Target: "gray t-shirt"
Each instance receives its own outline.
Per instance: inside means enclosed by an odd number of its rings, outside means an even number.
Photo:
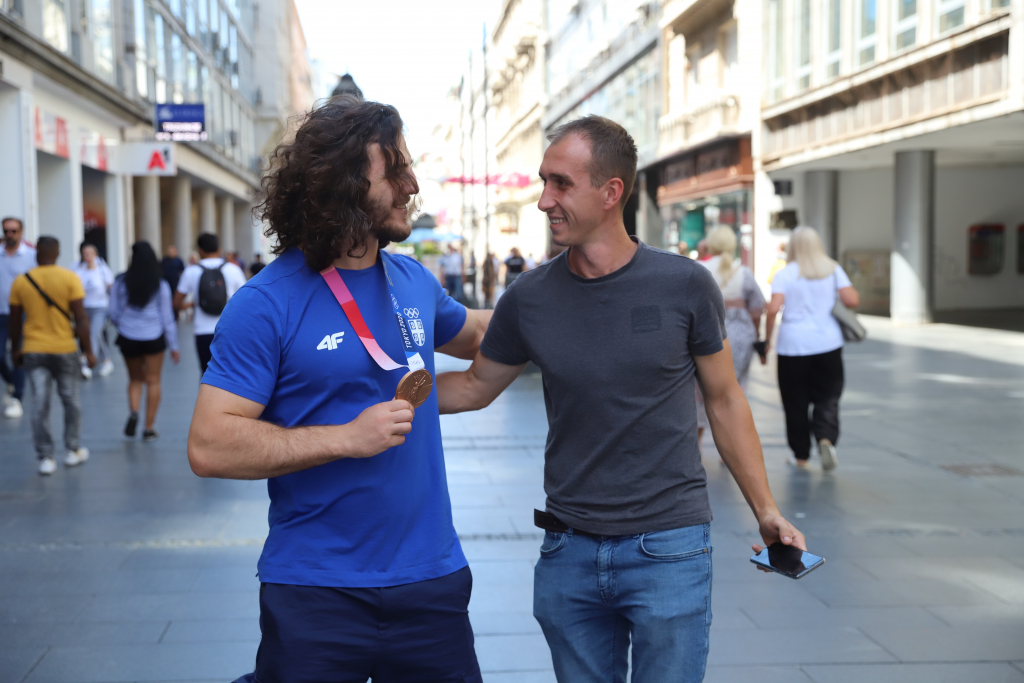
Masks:
[[[548,263],[521,275],[500,299],[480,350],[489,360],[514,366],[533,360],[542,370],[549,429],[545,457],[545,483],[547,510],[572,527],[602,535],[628,535],[689,526],[712,520],[696,435],[694,355],[710,355],[722,350],[725,335],[723,298],[709,270],[689,259],[641,244],[628,264],[607,276],[585,280],[568,268],[567,252]]]

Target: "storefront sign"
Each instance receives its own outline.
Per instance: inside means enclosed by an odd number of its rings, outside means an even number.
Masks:
[[[162,141],[189,142],[195,142],[208,140],[205,130],[205,108],[203,104],[157,104],[156,109],[156,139]]]
[[[107,139],[102,135],[94,131],[89,131],[82,129],[80,133],[80,142],[81,146],[80,159],[82,165],[106,172],[110,171],[109,154],[109,144]]]
[[[135,176],[173,176],[177,174],[175,153],[176,147],[174,143],[133,142],[135,143],[125,143],[121,148],[121,167],[123,173]]]
[[[67,120],[43,111],[36,107],[34,111],[34,145],[36,149],[67,159],[70,158]]]

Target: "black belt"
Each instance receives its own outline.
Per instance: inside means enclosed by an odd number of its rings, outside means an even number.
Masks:
[[[569,531],[570,527],[560,520],[553,514],[535,509],[534,514],[534,525],[541,529],[555,533],[564,533]],[[572,533],[590,537],[598,538],[602,538],[602,535],[588,532],[572,527]]]

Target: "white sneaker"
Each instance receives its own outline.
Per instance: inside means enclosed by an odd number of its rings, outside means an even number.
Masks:
[[[89,449],[82,447],[75,451],[68,451],[67,457],[65,459],[64,463],[66,467],[73,467],[85,463],[89,457]]]
[[[44,458],[39,461],[38,473],[43,476],[48,476],[53,474],[56,470],[56,464],[53,458]]]
[[[5,418],[19,418],[23,416],[24,411],[20,400],[10,397],[7,405],[3,413]]]
[[[819,454],[821,458],[822,466],[823,470],[830,471],[837,467],[838,461],[835,447],[828,439],[821,439],[819,442]]]
[[[87,380],[91,379],[93,374],[92,369],[85,365],[83,365],[81,369],[81,373],[83,378]]]
[[[98,371],[100,376],[104,377],[108,376],[113,372],[114,368],[113,363],[109,359],[104,361],[100,366]]]

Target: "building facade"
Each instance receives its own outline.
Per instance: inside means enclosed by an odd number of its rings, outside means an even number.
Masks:
[[[1024,4],[1015,0],[765,0],[761,162],[777,188],[775,225],[808,224],[818,229],[830,253],[839,259],[866,296],[868,311],[890,312],[895,322],[912,324],[975,309],[1024,309],[1024,203],[1018,190],[1024,175]]]
[[[657,202],[664,227],[663,244],[668,247],[684,243],[691,253],[710,230],[724,224],[738,232],[741,258],[746,265],[755,266],[755,253],[773,250],[764,248],[769,236],[756,231],[756,208],[767,200],[757,196],[767,183],[758,181],[755,147],[760,120],[760,80],[761,0],[672,0],[665,5],[661,20],[663,52],[663,113],[659,121]]]
[[[636,141],[638,148],[638,178],[624,215],[627,230],[649,244],[663,246],[663,225],[656,206],[658,139],[658,126],[662,105],[662,65],[659,22],[662,4],[657,1],[619,0],[548,0],[546,9],[549,38],[546,63],[548,106],[540,121],[545,136],[558,125],[588,114],[604,116],[622,124]]]
[[[493,114],[493,131],[490,136],[493,143],[496,166],[492,251],[500,255],[508,253],[512,247],[518,247],[524,255],[538,258],[549,250],[549,234],[546,218],[537,205],[543,188],[538,173],[544,148],[541,121],[547,105],[545,59],[545,3],[541,0],[505,0],[501,13],[490,36],[487,67],[489,71],[490,107]]]
[[[239,251],[247,262],[258,245],[258,229],[250,218],[262,141],[257,142],[255,100],[260,87],[254,66],[256,9],[251,0],[3,0],[0,4],[0,145],[6,163],[0,172],[0,213],[23,218],[29,240],[48,233],[61,239],[63,265],[73,261],[84,238],[97,243],[115,270],[124,269],[134,240],[147,239],[158,252],[174,243],[184,258],[193,250],[198,232],[218,232],[226,249]],[[193,142],[156,142],[154,122],[160,105],[204,104],[206,140]]]

